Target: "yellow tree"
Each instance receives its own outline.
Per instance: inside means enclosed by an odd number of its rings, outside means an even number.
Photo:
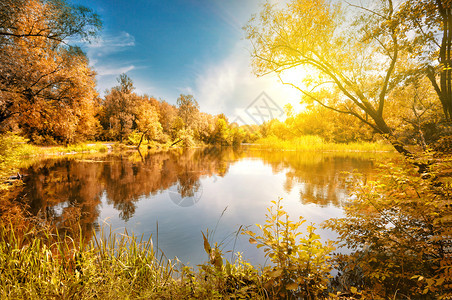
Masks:
[[[159,104],[159,121],[161,124],[163,131],[166,135],[171,135],[172,131],[172,126],[173,122],[177,117],[177,108],[173,105],[170,104],[165,101],[160,101]]]
[[[386,115],[391,126],[396,129],[400,136],[409,143],[415,141],[426,150],[428,145],[430,145],[440,138],[443,133],[441,129],[444,119],[443,110],[438,104],[438,99],[428,79],[426,77],[414,80],[408,84],[395,88],[388,97],[392,100],[388,104],[388,112]]]
[[[192,127],[193,123],[196,123],[198,114],[199,112],[199,105],[193,95],[185,95],[181,94],[179,98],[177,100],[178,112],[178,116],[183,120],[185,129]]]
[[[139,143],[137,146],[138,150],[145,136],[149,140],[153,140],[160,137],[162,134],[162,127],[159,121],[159,115],[155,106],[154,106],[149,98],[144,96],[135,104],[135,118],[136,127],[137,131],[141,133],[141,137]]]
[[[266,4],[260,15],[253,18],[246,28],[247,37],[252,43],[253,68],[256,74],[277,73],[284,82],[297,88],[304,96],[305,100],[335,111],[353,116],[387,138],[397,151],[408,157],[415,157],[400,140],[388,110],[388,104],[394,110],[399,108],[400,99],[395,99],[397,90],[416,78],[410,75],[408,65],[419,65],[423,55],[432,51],[426,43],[420,45],[421,50],[410,47],[413,40],[407,25],[402,22],[405,11],[401,10],[408,1],[397,2],[397,6],[390,0],[366,2],[375,6],[370,8],[350,6],[347,11],[324,0],[293,0],[283,8]],[[450,212],[447,208],[450,201],[450,181],[444,169],[449,167],[448,163],[436,164],[432,162],[448,160],[438,155],[435,159],[427,158],[431,162],[414,162],[419,168],[415,174],[409,166],[396,167],[382,173],[380,182],[369,182],[361,191],[359,186],[354,190],[358,200],[352,202],[347,212],[348,216],[336,228],[348,247],[355,250],[354,257],[362,259],[360,268],[361,278],[369,279],[371,290],[379,292],[376,283],[383,282],[384,289],[380,297],[393,298],[404,292],[409,297],[420,297],[420,293],[426,293],[428,297],[449,299],[451,294],[450,265]],[[438,47],[440,53],[439,76],[444,88],[441,93],[451,93],[447,73],[450,68],[450,42],[448,34],[444,46]],[[294,68],[306,68],[311,75],[301,84],[284,81],[284,71]],[[449,33],[452,25],[449,6],[444,14]],[[417,12],[424,21],[430,21],[427,12]],[[421,1],[425,4],[451,3],[447,1]],[[413,115],[420,120],[419,109],[414,107]],[[354,268],[356,261],[352,259],[346,267]],[[365,252],[374,257],[361,256]],[[415,274],[423,275],[413,280]],[[419,30],[427,28],[424,23]],[[438,104],[445,106],[442,99]],[[426,175],[421,178],[418,173]],[[447,106],[445,112],[447,119]]]
[[[134,109],[135,105],[139,100],[139,96],[133,93],[134,87],[131,78],[125,74],[121,74],[117,80],[119,85],[107,90],[103,104],[104,115],[103,126],[109,133],[108,137],[113,139],[122,141],[125,138],[132,132],[134,119]]]
[[[19,102],[17,112],[21,112],[15,118],[23,132],[30,137],[36,142],[39,142],[40,138],[46,136],[59,142],[74,142],[78,140],[83,140],[94,137],[98,126],[98,122],[94,116],[97,106],[97,97],[95,77],[95,73],[88,66],[88,61],[86,57],[83,53],[77,53],[77,49],[72,49],[68,51],[63,50],[52,60],[45,65],[51,69],[57,65],[61,68],[57,74],[48,75],[46,79],[41,80],[34,86],[41,88],[40,96],[31,96],[33,101],[27,101]],[[45,72],[44,68],[40,68]]]
[[[63,1],[52,0],[48,1],[38,0],[4,0],[0,4],[0,129],[4,131],[6,124],[16,117],[32,109],[44,118],[49,110],[61,111],[74,105],[78,94],[85,96],[91,94],[90,102],[94,100],[95,95],[94,86],[94,72],[89,69],[87,58],[80,49],[67,44],[69,38],[78,38],[87,39],[95,34],[99,30],[101,25],[98,16],[90,10],[84,7],[70,5]],[[88,86],[92,89],[87,92]]]
[[[396,73],[401,53],[404,49],[401,40],[406,38],[405,33],[400,31],[394,13],[394,5],[392,0],[382,1],[373,9],[351,7],[346,11],[339,5],[329,3],[327,0],[292,0],[285,8],[267,3],[259,15],[253,17],[245,28],[247,37],[251,41],[254,72],[259,76],[269,73],[276,73],[283,83],[293,86],[301,92],[305,101],[313,103],[335,111],[353,116],[387,138],[397,151],[409,157],[413,156],[399,140],[393,129],[388,123],[385,117],[385,109],[390,91],[402,83],[405,78]],[[313,75],[306,77],[303,83],[284,81],[284,71],[294,68],[303,68]]]
[[[442,108],[446,122],[452,122],[452,59],[451,55],[452,33],[452,2],[449,0],[419,0],[417,1],[403,1],[399,6],[396,16],[400,25],[401,31],[409,33],[410,38],[406,39],[410,53],[416,57],[418,62],[414,74],[418,76],[426,76],[429,80],[436,93]]]
[[[32,40],[36,38],[40,38],[61,43],[67,38],[76,36],[88,41],[92,36],[96,35],[101,26],[101,21],[98,15],[88,8],[83,6],[72,5],[63,0],[3,0],[0,4],[0,40],[2,44],[7,43],[15,43],[16,38]]]

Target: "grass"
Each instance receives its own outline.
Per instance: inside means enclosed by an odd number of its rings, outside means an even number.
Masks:
[[[145,241],[127,233],[121,234],[107,233],[103,230],[88,243],[82,239],[73,239],[68,236],[61,236],[57,233],[50,234],[46,229],[39,230],[35,227],[18,234],[8,226],[0,225],[0,299],[173,299],[211,299],[229,295],[233,298],[242,293],[237,287],[244,288],[238,278],[243,278],[250,266],[241,261],[220,272],[208,263],[202,266],[199,271],[194,271],[177,261],[169,260],[155,250],[151,238]],[[253,292],[253,298],[262,298],[259,293]]]
[[[44,231],[38,232],[32,230],[21,236],[15,234],[3,226],[0,230],[2,238],[0,242],[0,262],[2,273],[0,280],[0,295],[2,299],[49,299],[90,299],[94,297],[105,299],[147,298],[158,292],[159,287],[165,287],[165,282],[171,279],[173,267],[169,261],[165,264],[157,260],[150,240],[146,241],[138,240],[133,236],[121,235],[118,240],[115,235],[102,236],[86,244],[83,240],[75,241],[67,236],[51,235]]]
[[[70,154],[81,153],[86,153],[107,152],[108,148],[105,144],[99,142],[87,143],[82,143],[65,146],[57,146],[45,147],[33,145],[28,143],[27,139],[11,133],[0,135],[0,178],[2,179],[15,173],[19,167],[26,165],[28,160],[45,156]],[[0,182],[0,189],[2,188]]]
[[[21,156],[27,157],[34,156],[56,155],[78,153],[106,152],[108,149],[108,147],[102,143],[98,142],[93,143],[84,143],[74,144],[66,146],[50,146],[46,147],[29,144],[23,144],[20,150]]]
[[[263,138],[255,142],[254,148],[269,150],[285,150],[308,151],[345,151],[368,152],[385,152],[394,151],[393,147],[389,144],[384,142],[363,142],[339,143],[325,142],[321,137],[315,136],[303,136],[290,140],[282,140],[276,137],[272,136],[271,137]]]
[[[106,145],[100,142],[84,143],[74,144],[66,146],[40,146],[29,144],[26,139],[16,135],[10,134],[0,136],[0,157],[6,161],[5,166],[15,165],[15,162],[24,158],[52,155],[56,155],[80,153],[106,152],[109,149]]]
[[[208,233],[202,233],[208,261],[195,270],[184,265],[176,259],[168,260],[159,249],[154,248],[152,236],[147,240],[131,235],[126,231],[122,234],[115,233],[102,227],[99,233],[94,232],[89,238],[85,238],[80,228],[61,234],[48,223],[28,219],[28,225],[20,226],[12,223],[0,222],[0,299],[224,299],[295,299],[296,290],[303,295],[308,295],[293,282],[299,277],[286,276],[288,269],[285,264],[276,263],[277,267],[267,266],[259,269],[242,260],[240,253],[235,255],[235,261],[231,263],[225,259],[221,250],[222,246],[217,244],[211,246]],[[293,247],[303,254],[311,253],[312,240],[321,238],[309,235],[308,250],[294,241],[287,245],[271,236],[275,249],[270,249],[269,257],[279,257],[285,262],[289,259],[293,263],[297,263],[299,254],[287,258],[289,247]],[[296,228],[286,227],[286,234],[296,232]],[[322,257],[330,259],[321,251],[316,259]],[[308,269],[308,282],[318,281],[311,278]],[[274,219],[276,215],[272,213],[267,219]],[[250,230],[246,233],[258,239]],[[286,226],[294,224],[286,219]],[[280,206],[278,213],[283,213]]]

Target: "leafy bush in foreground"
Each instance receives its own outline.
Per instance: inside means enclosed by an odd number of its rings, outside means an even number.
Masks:
[[[335,258],[339,263],[342,272],[336,281],[339,290],[360,289],[371,298],[442,299],[450,299],[452,292],[451,222],[452,218],[450,204],[452,197],[452,188],[449,177],[438,176],[446,169],[450,169],[451,163],[443,160],[440,164],[433,164],[433,171],[421,177],[411,164],[401,161],[396,164],[390,163],[382,167],[377,181],[355,182],[354,193],[356,197],[345,208],[345,218],[332,219],[327,222],[327,227],[337,231],[342,245],[354,251],[349,255],[339,255]]]
[[[321,298],[326,295],[326,291],[332,268],[329,253],[335,249],[331,240],[324,245],[320,241],[320,236],[315,233],[315,228],[311,225],[307,227],[307,235],[303,236],[299,229],[305,221],[301,216],[298,222],[294,222],[290,220],[288,215],[280,204],[281,198],[277,201],[272,201],[275,207],[268,208],[269,213],[266,217],[266,225],[258,225],[262,232],[261,236],[251,231],[244,231],[244,233],[250,236],[250,243],[255,244],[259,248],[263,247],[266,256],[269,257],[273,265],[264,268],[262,274],[263,286],[272,299],[316,299]]]

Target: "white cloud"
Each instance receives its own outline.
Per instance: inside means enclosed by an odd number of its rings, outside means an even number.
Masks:
[[[113,75],[117,75],[122,73],[126,73],[136,68],[135,67],[134,65],[129,65],[127,66],[100,66],[96,67],[96,70],[99,76]]]
[[[110,75],[116,75],[130,71],[136,68],[134,65],[125,61],[120,61],[109,58],[110,55],[123,51],[135,46],[135,38],[127,32],[122,31],[116,34],[110,33],[105,33],[97,39],[91,43],[85,43],[84,47],[91,64],[95,69],[99,76]]]
[[[299,106],[300,94],[294,88],[286,86],[279,82],[276,76],[269,75],[258,78],[252,73],[250,65],[250,57],[249,52],[245,49],[246,44],[242,41],[238,43],[229,56],[219,63],[208,65],[198,74],[194,89],[194,94],[199,103],[202,110],[212,114],[224,113],[232,120],[239,117],[246,122],[253,122],[247,115],[245,111],[252,102],[264,92],[274,101],[276,105],[282,108],[285,104],[290,103],[297,109]]]
[[[116,77],[120,74],[129,72],[137,68],[131,61],[117,59],[116,54],[127,50],[135,46],[135,37],[125,31],[121,31],[117,33],[107,32],[102,33],[101,36],[90,43],[84,43],[83,47],[90,61],[90,65],[94,68],[98,75],[97,78],[97,87],[102,96],[104,90],[117,84]]]
[[[116,34],[110,33],[106,33],[101,36],[97,39],[90,43],[85,45],[89,57],[100,57],[114,53],[126,50],[128,48],[135,46],[135,38],[130,34],[126,32],[122,31]]]
[[[192,87],[188,86],[184,87],[177,88],[177,89],[180,94],[185,94],[194,95],[195,93],[195,92]]]

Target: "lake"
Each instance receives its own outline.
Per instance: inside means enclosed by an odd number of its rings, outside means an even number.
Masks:
[[[260,151],[242,147],[237,149],[229,148],[176,149],[164,152],[141,154],[137,152],[70,156],[42,160],[21,171],[25,176],[23,189],[19,197],[28,203],[32,214],[45,218],[63,230],[74,226],[75,220],[79,220],[84,234],[89,236],[95,229],[98,233],[102,225],[107,232],[110,226],[116,233],[123,233],[124,229],[146,239],[152,235],[153,243],[170,259],[176,257],[184,263],[193,266],[208,260],[203,248],[202,231],[209,229],[209,241],[221,243],[226,258],[230,259],[233,252],[241,251],[248,262],[262,265],[266,263],[262,249],[257,250],[254,245],[249,245],[247,237],[235,234],[240,226],[248,226],[256,232],[255,223],[263,224],[272,200],[283,198],[282,204],[293,220],[301,215],[310,223],[319,224],[330,217],[340,217],[348,195],[346,180],[350,175],[343,173],[356,171],[368,176],[373,172],[376,158],[385,154],[324,152]],[[318,230],[323,239],[335,239],[334,233],[322,230]]]

